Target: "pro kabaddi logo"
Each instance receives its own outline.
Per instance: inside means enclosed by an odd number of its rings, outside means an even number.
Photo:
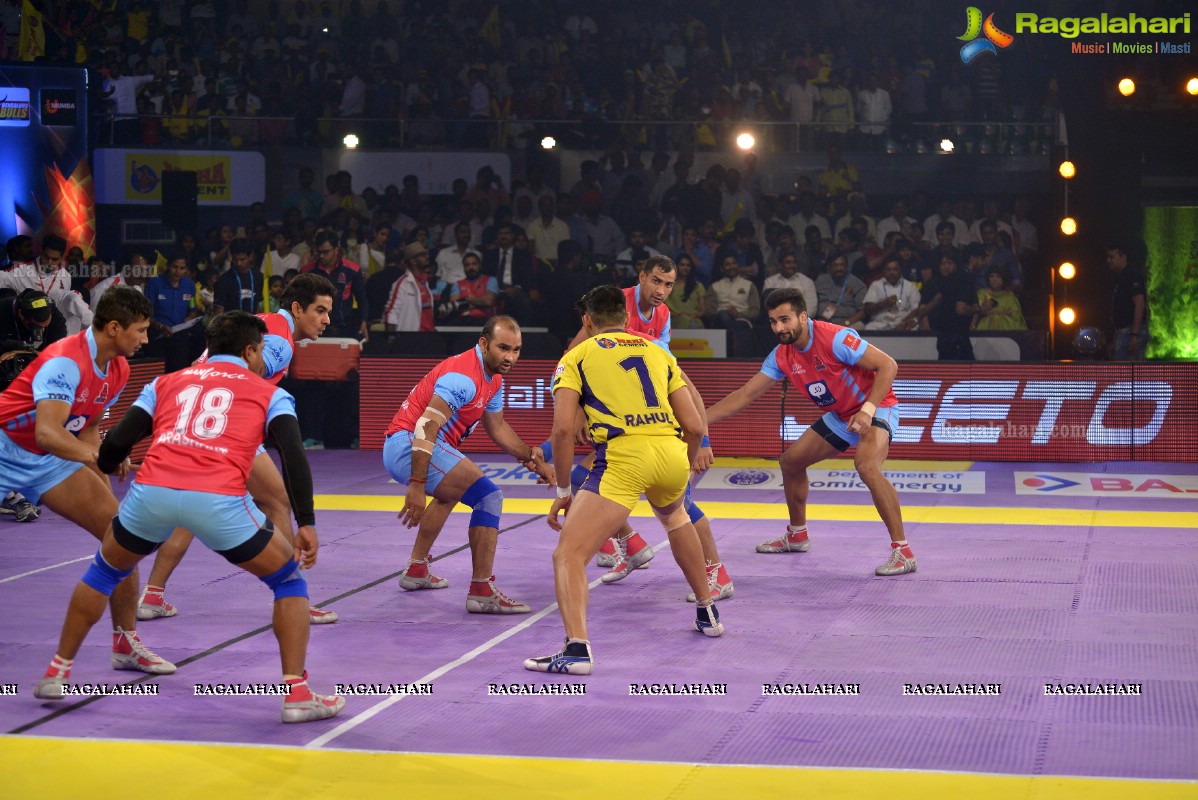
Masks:
[[[1007,48],[1014,40],[1013,36],[999,29],[993,22],[993,13],[985,17],[985,22],[980,8],[971,6],[966,9],[967,21],[967,30],[958,40],[967,42],[959,52],[963,63],[968,64],[975,58],[985,52],[997,55],[997,50]],[[985,38],[977,38],[982,34]]]

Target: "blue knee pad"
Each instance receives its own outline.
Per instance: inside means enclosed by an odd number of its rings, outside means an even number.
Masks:
[[[105,596],[111,596],[117,585],[132,573],[134,569],[120,570],[110,565],[103,557],[100,549],[97,549],[93,562],[83,576],[82,582]]]
[[[573,493],[577,493],[585,482],[591,472],[580,464],[576,464],[571,471],[571,488]]]
[[[297,563],[293,560],[289,560],[285,565],[273,573],[260,578],[273,592],[275,601],[288,597],[308,597],[307,583],[301,572]]]
[[[498,528],[503,504],[503,495],[499,488],[488,478],[484,476],[476,480],[467,490],[459,501],[473,509],[469,523],[471,527],[487,527]]]

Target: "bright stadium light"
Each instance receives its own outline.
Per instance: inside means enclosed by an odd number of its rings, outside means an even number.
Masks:
[[[1059,319],[1063,325],[1071,325],[1075,322],[1076,318],[1075,310],[1071,307],[1062,307],[1059,313]]]
[[[1126,97],[1133,94],[1136,90],[1136,83],[1130,78],[1125,77],[1118,82],[1117,86],[1119,93]]]
[[[736,138],[736,143],[738,148],[745,151],[753,150],[756,142],[754,135],[748,132],[741,132]]]
[[[541,139],[540,145],[543,150],[553,150],[557,145],[556,139],[552,136],[546,136]]]
[[[1060,227],[1063,234],[1070,236],[1074,235],[1077,231],[1077,221],[1072,217],[1066,217],[1061,220]]]
[[[358,146],[360,141],[357,135],[353,133],[349,133],[344,136],[343,141],[344,146],[348,149],[356,149]]]
[[[1186,92],[1192,96],[1198,96],[1198,77],[1192,77],[1187,82],[1185,86]]]
[[[1061,278],[1065,280],[1072,280],[1076,275],[1076,268],[1071,262],[1063,262],[1058,269],[1058,273]]]
[[[1066,160],[1061,163],[1059,167],[1059,173],[1065,180],[1072,179],[1076,174],[1076,169],[1073,162]]]
[[[943,138],[939,144],[939,149],[941,153],[946,153],[946,154],[954,152],[955,148],[954,142],[948,138]]]

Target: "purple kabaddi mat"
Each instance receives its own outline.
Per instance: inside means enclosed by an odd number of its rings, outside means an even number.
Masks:
[[[312,627],[308,664],[314,690],[328,692],[334,684],[433,684],[430,695],[350,697],[341,718],[288,727],[278,722],[279,697],[196,695],[196,685],[276,683],[279,670],[267,588],[197,544],[173,577],[167,598],[180,609],[179,617],[140,623],[145,644],[180,667],[174,676],[150,677],[158,696],[81,698],[43,705],[29,693],[52,655],[69,595],[95,549],[92,538],[52,514],[26,526],[0,516],[0,607],[8,609],[0,633],[0,686],[17,684],[16,694],[0,693],[0,731],[33,735],[247,743],[402,751],[665,761],[1182,779],[1198,779],[1198,563],[1191,526],[1135,527],[1125,520],[1068,526],[1002,524],[986,511],[972,524],[908,523],[920,571],[893,579],[871,574],[887,553],[882,523],[818,521],[820,504],[870,506],[868,493],[812,490],[812,550],[806,554],[756,555],[754,545],[781,532],[782,522],[713,516],[713,530],[737,592],[720,606],[728,633],[714,641],[689,630],[694,611],[683,599],[688,589],[667,548],[660,549],[650,568],[591,591],[589,620],[597,673],[581,680],[526,672],[520,661],[558,648],[562,631],[553,596],[551,553],[557,538],[540,517],[505,512],[495,568],[501,590],[533,607],[533,616],[484,617],[463,610],[470,569],[466,538],[467,514],[453,514],[434,550],[436,573],[451,580],[446,590],[405,593],[391,576],[403,567],[415,532],[401,529],[390,511],[319,511],[320,563],[308,576],[312,600],[340,613],[340,623]],[[1188,464],[978,464],[970,470],[985,475],[984,494],[900,494],[905,507],[1052,508],[1110,511],[1197,511],[1198,493],[1168,501],[1135,495],[1088,497],[1016,492],[1019,472],[1061,482],[1078,473],[1188,478]],[[397,495],[374,452],[310,453],[319,494]],[[77,657],[72,682],[121,684],[142,676],[110,670],[107,614]],[[782,503],[779,490],[718,488],[714,480],[696,491],[699,502]],[[630,696],[630,684],[727,685],[724,695]],[[490,684],[548,686],[583,681],[586,696],[491,695]],[[1046,695],[1046,684],[1139,685],[1140,695]],[[763,685],[854,686],[859,693],[765,695]],[[655,546],[666,538],[652,519],[633,522]],[[946,688],[996,685],[1001,694],[939,694]],[[546,497],[533,486],[502,487],[508,497]]]

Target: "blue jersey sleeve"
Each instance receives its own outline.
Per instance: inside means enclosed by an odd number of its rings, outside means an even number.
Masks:
[[[270,378],[283,372],[288,368],[293,355],[293,346],[284,337],[274,334],[268,334],[263,337],[263,348],[262,353],[265,365],[265,373],[263,377]]]
[[[437,381],[434,387],[434,394],[444,400],[455,413],[475,399],[478,389],[473,380],[464,374],[450,372],[441,376]]]
[[[493,276],[489,278],[487,285],[487,291],[491,293],[498,294],[499,292],[499,285],[497,279]]]
[[[843,328],[834,335],[832,347],[833,353],[839,361],[847,365],[855,365],[865,353],[869,343],[861,339],[856,331],[850,328]]]
[[[75,361],[66,357],[60,356],[48,360],[39,368],[32,382],[33,399],[35,404],[44,400],[52,400],[73,404],[81,378],[80,370]]]
[[[294,399],[289,393],[282,389],[277,389],[272,396],[268,406],[265,424],[267,430],[275,418],[285,415],[290,416],[296,416],[295,403]]]
[[[761,370],[765,375],[775,381],[785,380],[786,376],[777,364],[777,358],[778,346],[776,346],[769,354],[763,363]]]
[[[138,397],[133,403],[133,407],[140,408],[152,417],[155,413],[157,400],[157,377],[152,382],[144,386]]]
[[[667,319],[660,337],[658,341],[669,353],[669,345],[672,333],[672,314],[667,316]]]
[[[503,411],[505,393],[504,395],[505,390],[501,387],[499,391],[488,403],[484,411],[491,413]]]

